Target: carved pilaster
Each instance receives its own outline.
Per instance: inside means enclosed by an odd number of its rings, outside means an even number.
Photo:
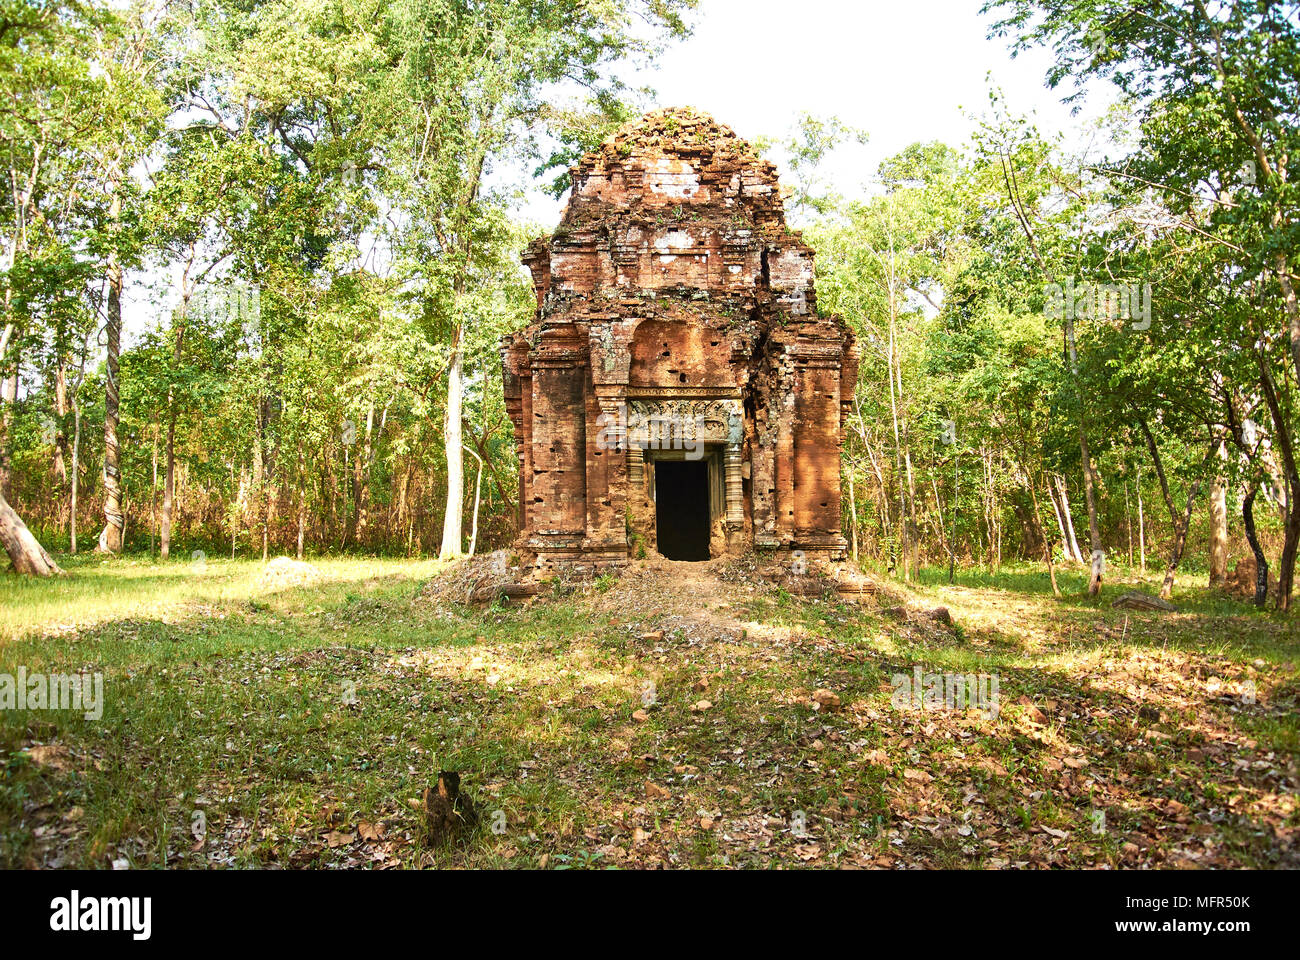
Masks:
[[[726,516],[728,529],[735,531],[743,528],[743,488],[741,470],[741,447],[739,441],[727,443],[725,450],[725,474]]]

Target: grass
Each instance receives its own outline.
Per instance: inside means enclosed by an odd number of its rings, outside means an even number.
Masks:
[[[102,671],[107,702],[98,721],[65,711],[0,711],[0,865],[134,867],[543,866],[557,869],[660,866],[1294,866],[1299,742],[1294,622],[1178,582],[1179,614],[1125,613],[1108,602],[1130,584],[1123,570],[1094,601],[1076,570],[1057,573],[1067,596],[1053,599],[1045,571],[1015,567],[994,578],[980,571],[929,570],[882,605],[949,606],[956,626],[887,616],[875,606],[797,598],[752,581],[639,570],[522,608],[472,608],[419,597],[420,586],[445,569],[437,562],[351,558],[315,560],[320,576],[307,586],[264,584],[261,562],[210,559],[205,562],[60,557],[73,576],[53,582],[0,578],[0,673]],[[920,665],[925,672],[994,674],[1001,680],[999,713],[896,710],[891,679]],[[414,802],[442,769],[458,770],[483,815],[476,831],[452,845],[429,845]],[[840,706],[825,710],[816,690],[834,691]]]

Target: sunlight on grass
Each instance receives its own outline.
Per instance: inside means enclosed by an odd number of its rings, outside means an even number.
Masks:
[[[317,578],[304,586],[268,586],[260,560],[154,563],[86,557],[62,581],[3,581],[1,670],[102,670],[106,694],[102,721],[63,712],[0,712],[0,837],[6,865],[260,866],[901,865],[950,867],[1028,865],[1276,865],[1300,815],[1282,785],[1297,745],[1295,643],[1286,619],[1190,602],[1182,614],[1128,613],[1077,595],[1057,600],[1041,589],[1045,574],[1024,568],[982,587],[926,571],[916,588],[890,582],[880,604],[915,611],[947,605],[954,624],[700,577],[688,596],[672,573],[653,583],[645,570],[522,607],[437,602],[419,587],[446,567],[436,561],[316,559]],[[456,848],[428,848],[412,805],[442,769],[461,771],[484,814],[504,821],[504,834],[482,828]],[[903,709],[892,703],[892,676],[921,671],[999,677],[1000,711]],[[1120,835],[1095,837],[1089,829],[1091,810],[1101,805]],[[791,810],[807,812],[813,839],[791,834]],[[198,811],[210,827],[196,848],[188,826]],[[824,710],[814,691],[832,692],[839,705]]]
[[[86,556],[58,558],[70,575],[62,578],[43,579],[0,575],[0,645],[32,632],[64,632],[128,618],[155,618],[169,623],[190,614],[197,605],[220,605],[270,597],[277,593],[301,593],[301,588],[278,590],[259,582],[266,565],[260,560],[207,558],[200,564],[188,559],[163,561]],[[429,578],[441,566],[438,560],[416,561],[343,557],[314,559],[311,563],[322,575],[315,585],[329,594],[330,585],[360,582],[375,578],[392,578],[414,582]]]

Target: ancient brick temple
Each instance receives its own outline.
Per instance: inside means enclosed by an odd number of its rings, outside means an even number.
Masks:
[[[726,127],[690,110],[656,111],[625,127],[572,168],[572,195],[557,232],[531,244],[523,259],[531,270],[539,304],[535,323],[502,342],[505,396],[518,441],[520,501],[518,552],[525,563],[543,568],[566,564],[601,570],[653,549],[672,559],[702,559],[754,549],[839,560],[845,551],[840,512],[840,442],[857,375],[857,354],[851,333],[839,318],[816,315],[813,252],[786,224],[774,167]]]

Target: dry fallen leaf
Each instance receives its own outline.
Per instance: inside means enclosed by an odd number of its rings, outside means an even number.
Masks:
[[[69,772],[72,768],[68,748],[60,744],[52,744],[48,745],[39,745],[28,748],[25,753],[38,767],[48,767],[60,773]]]
[[[840,698],[833,692],[824,688],[816,689],[812,695],[814,702],[824,709],[831,710],[837,709],[841,703]]]
[[[330,848],[335,848],[353,843],[356,838],[356,834],[351,832],[345,833],[341,831],[331,831],[325,835],[327,843]]]
[[[795,846],[795,852],[798,857],[805,862],[817,859],[821,856],[822,851],[820,845],[816,843],[807,843]]]

